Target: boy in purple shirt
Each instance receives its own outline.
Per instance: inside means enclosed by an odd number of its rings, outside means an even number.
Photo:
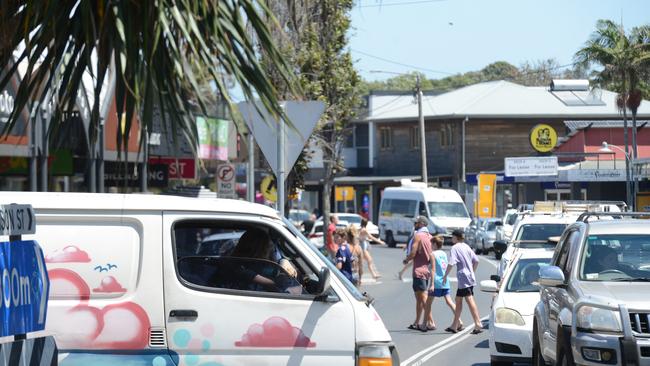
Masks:
[[[452,234],[452,241],[454,245],[451,249],[450,256],[447,269],[443,278],[443,283],[446,282],[448,275],[451,271],[452,267],[457,266],[457,273],[458,287],[455,300],[456,307],[453,321],[450,327],[444,329],[449,332],[455,333],[463,329],[459,320],[462,312],[462,300],[465,299],[469,308],[474,321],[474,329],[471,334],[477,334],[482,332],[482,324],[480,320],[478,310],[473,295],[473,287],[476,285],[475,272],[478,266],[479,260],[477,256],[469,246],[463,242],[464,234],[462,230],[454,230]]]

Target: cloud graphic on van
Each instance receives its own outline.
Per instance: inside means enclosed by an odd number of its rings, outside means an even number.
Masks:
[[[126,292],[127,290],[121,286],[121,284],[112,276],[106,276],[101,282],[99,287],[93,289],[94,292],[107,293],[115,293]]]
[[[247,331],[242,337],[240,341],[235,342],[236,347],[304,347],[311,348],[316,346],[316,343],[311,341],[309,337],[305,336],[301,329],[292,326],[289,321],[281,317],[271,317],[262,324],[254,324],[249,327]]]
[[[50,254],[46,255],[45,259],[46,263],[68,263],[73,262],[86,263],[92,261],[86,252],[73,245],[71,245],[63,248],[64,249],[57,250]]]

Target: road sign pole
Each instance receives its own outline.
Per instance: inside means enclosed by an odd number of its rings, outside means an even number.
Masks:
[[[285,216],[284,208],[285,198],[285,132],[286,124],[283,118],[280,118],[278,122],[279,122],[280,127],[278,135],[278,155],[277,153],[278,161],[278,173],[276,177],[277,187],[277,209],[281,216]]]
[[[254,137],[252,132],[249,127],[248,138],[248,155],[249,161],[248,159],[247,180],[247,200],[250,202],[255,202],[255,197],[254,164]]]

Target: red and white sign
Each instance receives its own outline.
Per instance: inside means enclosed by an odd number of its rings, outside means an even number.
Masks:
[[[151,158],[149,160],[149,164],[164,164],[168,166],[168,179],[196,179],[196,168],[195,159],[191,158]]]
[[[216,180],[217,182],[217,197],[222,198],[236,198],[235,187],[236,182],[235,175],[235,165],[228,163],[220,164],[217,168]]]

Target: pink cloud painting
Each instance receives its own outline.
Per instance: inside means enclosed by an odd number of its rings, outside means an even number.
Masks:
[[[93,289],[94,292],[105,293],[122,293],[128,291],[122,287],[120,283],[112,276],[106,276],[101,282],[99,287]]]
[[[271,317],[262,324],[254,324],[249,327],[247,331],[242,337],[240,341],[235,342],[236,347],[273,347],[277,348],[284,347],[305,347],[310,348],[316,346],[316,343],[310,341],[309,337],[305,336],[301,329],[292,326],[288,320],[280,317]]]
[[[69,245],[62,249],[54,251],[53,253],[49,253],[45,258],[46,263],[68,263],[72,262],[87,263],[92,261],[86,252],[73,245]]]

